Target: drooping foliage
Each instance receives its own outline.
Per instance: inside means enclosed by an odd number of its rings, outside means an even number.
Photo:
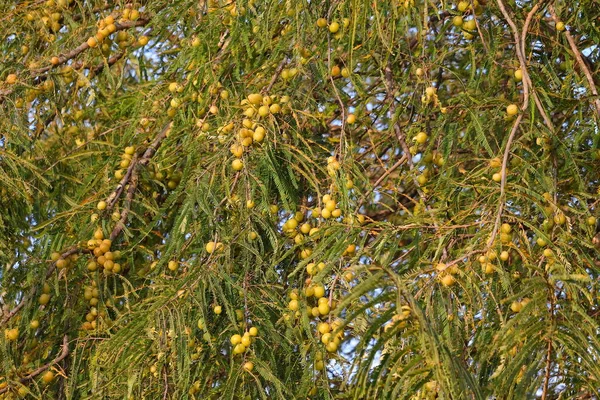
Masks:
[[[7,1],[0,2],[0,305],[0,398],[51,399],[425,399],[595,398],[600,397],[599,280],[600,118],[600,10],[595,0],[564,2],[497,0],[462,1],[148,0],[136,2],[93,0]]]

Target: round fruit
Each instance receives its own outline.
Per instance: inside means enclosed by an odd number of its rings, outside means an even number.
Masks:
[[[9,329],[5,331],[5,335],[6,337],[9,341],[15,341],[18,339],[19,333],[18,329],[16,328],[12,328],[14,329]]]
[[[517,301],[513,301],[515,302],[512,302],[510,307],[513,312],[517,313],[521,311],[522,307],[522,306],[521,302]]]
[[[513,116],[517,114],[518,112],[518,106],[514,104],[512,104],[508,106],[507,105],[506,112],[508,116]]]
[[[213,310],[215,314],[220,315],[222,312],[222,307],[217,305],[217,306],[214,307]]]
[[[17,75],[15,74],[10,74],[6,77],[5,82],[8,84],[12,84],[16,83],[17,79]]]
[[[462,16],[455,16],[452,21],[453,25],[457,27],[461,27],[462,26],[464,21],[463,20]]]
[[[332,33],[337,33],[339,31],[340,27],[339,23],[335,22],[332,22],[329,26],[329,31]]]
[[[240,159],[236,159],[232,161],[232,166],[233,170],[238,171],[239,171],[244,168],[243,167],[244,165],[242,160]]]
[[[49,303],[50,299],[50,295],[45,293],[43,293],[39,298],[39,304],[42,305],[46,305]]]
[[[518,69],[514,71],[514,76],[515,80],[519,82],[522,81],[523,75],[522,70],[520,69]]]
[[[55,375],[52,371],[48,370],[42,376],[42,380],[44,384],[48,384],[52,382],[54,380],[55,376]]]
[[[316,23],[318,27],[323,28],[327,26],[327,20],[324,18],[319,18]]]
[[[565,24],[561,21],[560,21],[556,23],[556,30],[560,32],[564,31],[565,29]]]
[[[251,362],[249,361],[243,364],[243,369],[247,372],[251,372],[253,370],[254,366],[255,365]]]
[[[238,334],[234,334],[230,339],[231,344],[235,346],[236,345],[242,341],[242,336]]]
[[[455,283],[455,279],[452,275],[448,274],[446,275],[445,275],[441,278],[441,282],[444,286],[448,287],[453,285]]]
[[[97,205],[97,209],[101,211],[105,209],[106,209],[107,205],[108,204],[104,201],[99,201]]]

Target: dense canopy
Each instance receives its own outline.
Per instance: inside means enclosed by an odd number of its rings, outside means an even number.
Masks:
[[[600,230],[596,219],[600,213],[600,8],[595,0],[552,1],[500,0],[324,0],[139,0],[8,0],[0,2],[0,355],[0,399],[540,399],[600,398]]]

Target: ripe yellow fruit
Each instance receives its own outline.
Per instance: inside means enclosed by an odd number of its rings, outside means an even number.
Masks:
[[[349,114],[347,118],[346,122],[351,125],[355,123],[356,121],[356,116],[353,114]]]
[[[168,269],[172,271],[174,271],[178,269],[178,262],[174,260],[172,260],[168,262]],[[106,269],[106,264],[105,267]]]
[[[460,16],[455,16],[452,21],[453,25],[457,27],[461,27],[463,24],[463,18]]]
[[[242,336],[238,334],[234,334],[230,339],[231,344],[235,346],[236,345],[242,341]]]
[[[248,100],[250,104],[257,105],[262,103],[263,101],[263,97],[262,95],[258,93],[256,93],[248,95]]]
[[[99,201],[97,205],[97,209],[101,211],[105,209],[106,209],[107,205],[108,204],[104,201]]]
[[[334,21],[329,26],[329,31],[332,33],[337,33],[339,31],[340,27],[339,23]]]
[[[592,216],[591,216],[587,218],[586,223],[591,226],[595,226],[597,221],[596,217]]]
[[[255,327],[251,327],[248,332],[250,336],[255,337],[258,335],[258,329]]]
[[[327,20],[324,18],[319,18],[316,22],[317,26],[321,28],[323,28],[327,26]]]
[[[241,344],[245,346],[247,348],[251,345],[252,341],[250,335],[247,333],[246,333],[242,336],[241,340]]]
[[[509,253],[506,251],[502,251],[500,255],[500,259],[503,261],[507,261],[509,258]]]
[[[522,306],[521,302],[517,301],[515,301],[511,303],[510,307],[513,312],[517,313],[521,311],[522,307]]]
[[[299,308],[299,304],[298,300],[294,299],[292,299],[288,304],[288,309],[292,311],[297,311]]]
[[[19,333],[18,329],[16,328],[12,328],[14,329],[9,329],[5,331],[5,336],[7,340],[11,341],[15,341],[18,339]]]
[[[254,364],[252,362],[248,361],[243,364],[243,369],[247,372],[251,372],[253,370],[254,366]]]
[[[452,275],[448,274],[446,275],[445,275],[441,278],[441,282],[445,287],[449,287],[453,285],[455,283],[455,279]]]
[[[233,160],[231,165],[232,165],[233,170],[238,171],[242,170],[244,166],[243,161],[240,159],[237,159]]]
[[[523,75],[522,70],[520,69],[518,69],[514,71],[514,77],[517,82],[518,82],[522,81]]]
[[[222,312],[222,307],[218,305],[214,307],[213,310],[215,314],[220,315]]]
[[[556,30],[560,32],[564,31],[565,29],[565,24],[561,21],[560,21],[556,23]]]
[[[223,245],[219,242],[210,241],[206,244],[205,248],[208,253],[211,254],[216,250],[222,250]]]
[[[16,83],[17,79],[17,75],[15,74],[10,74],[6,77],[5,82],[8,84],[12,84]]]
[[[40,295],[39,300],[39,304],[42,305],[46,305],[49,303],[50,299],[50,295],[45,293],[44,293]]]
[[[318,299],[322,298],[325,294],[325,288],[321,285],[315,285],[314,288],[314,296]]]
[[[52,382],[54,380],[55,376],[55,375],[52,371],[48,370],[42,376],[42,380],[44,384],[48,384]]]
[[[508,116],[513,116],[517,114],[518,112],[518,106],[514,104],[512,104],[508,106],[507,105],[506,112]]]
[[[492,176],[492,180],[496,182],[500,182],[502,178],[502,174],[500,173],[494,173]]]
[[[318,310],[320,314],[324,316],[329,314],[330,310],[330,308],[328,304],[327,303],[323,303],[318,305]]]
[[[138,43],[140,46],[144,46],[149,42],[149,38],[146,36],[140,36],[138,39]]]
[[[39,326],[40,325],[38,320],[32,320],[30,323],[30,327],[33,329],[37,329]]]
[[[95,37],[91,37],[87,39],[87,45],[91,48],[95,48],[98,44],[98,39]]]
[[[235,355],[244,353],[246,351],[246,347],[242,344],[240,343],[234,346],[233,352]]]

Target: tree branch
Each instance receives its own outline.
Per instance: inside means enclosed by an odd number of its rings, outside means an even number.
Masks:
[[[53,365],[61,361],[67,357],[70,351],[68,344],[68,335],[63,335],[63,341],[61,353],[50,362],[34,370],[24,377],[19,379],[20,383],[25,383],[33,379],[39,375],[43,372],[47,370]],[[8,386],[0,390],[0,394],[7,392],[11,388]]]

